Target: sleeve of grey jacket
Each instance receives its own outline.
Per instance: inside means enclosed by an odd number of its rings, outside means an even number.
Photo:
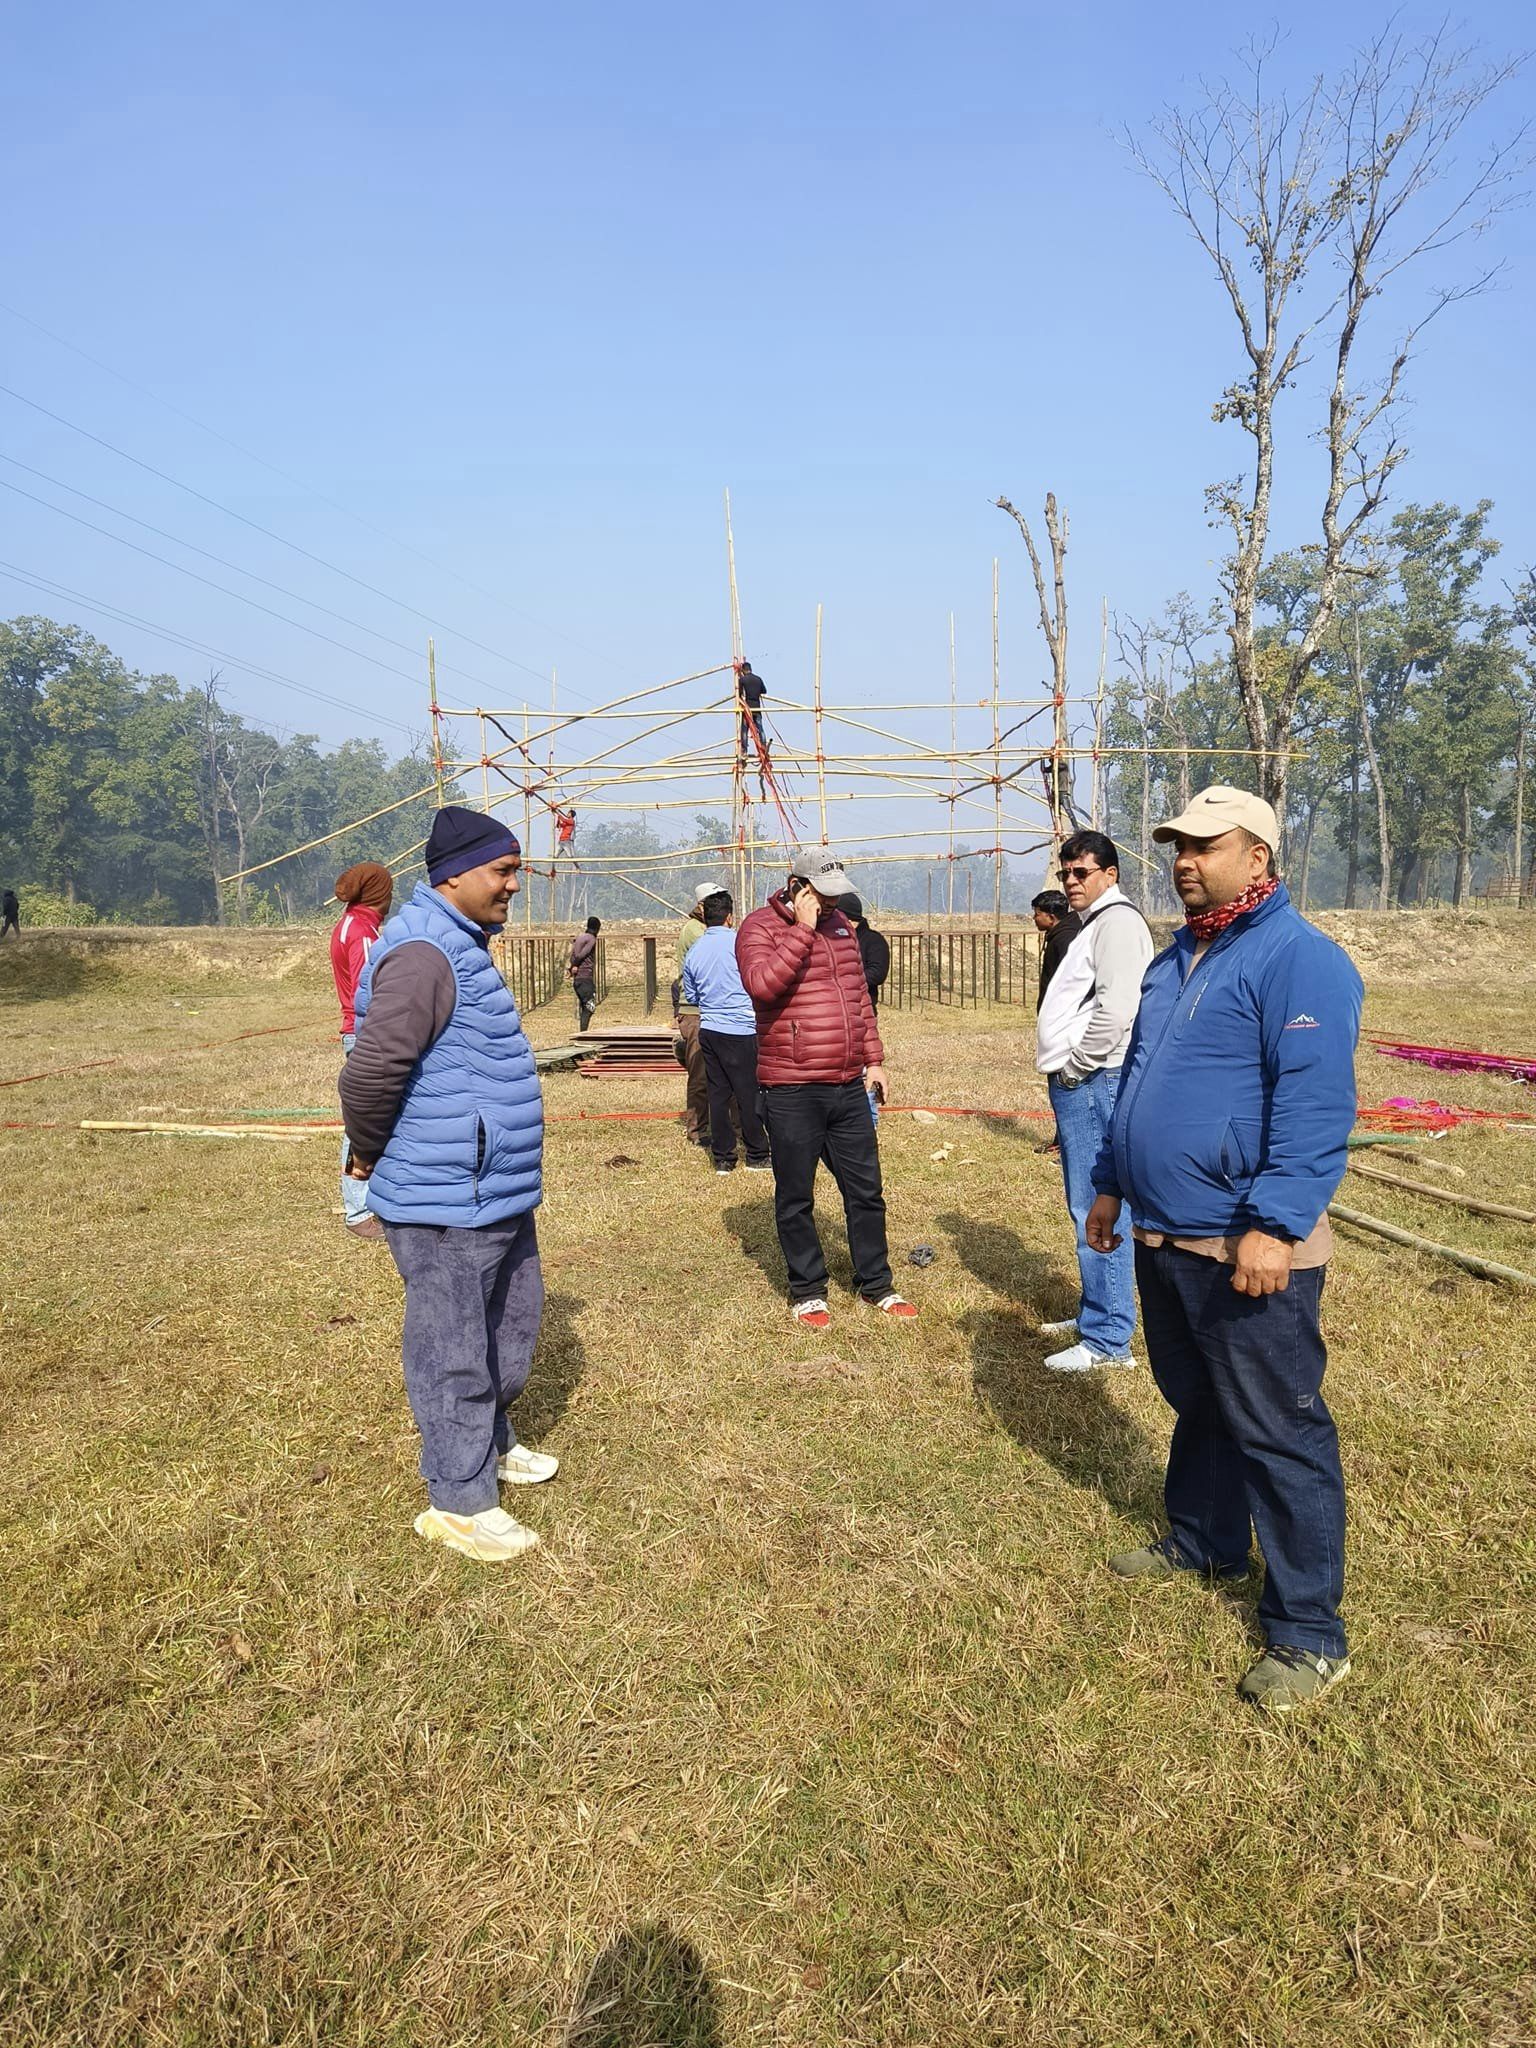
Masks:
[[[417,1062],[450,1022],[458,993],[452,968],[438,947],[426,941],[407,941],[388,954],[375,971],[369,1003],[355,1044],[342,1069],[339,1085],[347,1141],[360,1159],[375,1164],[392,1136],[406,1087]]]
[[[1095,997],[1088,1023],[1069,1064],[1069,1077],[1076,1078],[1105,1066],[1114,1050],[1125,1041],[1139,1009],[1141,982],[1154,950],[1145,920],[1133,910],[1111,909],[1095,921]]]

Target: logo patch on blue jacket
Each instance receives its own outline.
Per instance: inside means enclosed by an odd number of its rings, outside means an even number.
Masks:
[[[1319,1028],[1319,1021],[1304,1011],[1299,1013],[1282,1028],[1287,1030]]]

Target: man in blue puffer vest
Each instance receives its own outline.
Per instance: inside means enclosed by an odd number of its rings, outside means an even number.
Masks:
[[[452,806],[437,812],[425,852],[427,879],[381,932],[356,990],[357,1038],[339,1083],[353,1176],[369,1183],[369,1209],[380,1218],[406,1290],[403,1348],[406,1390],[422,1440],[421,1465],[431,1504],[414,1522],[417,1533],[483,1562],[501,1562],[537,1545],[539,1536],[499,1508],[497,1483],[534,1484],[554,1477],[558,1460],[518,1444],[507,1413],[528,1378],[544,1300],[533,1211],[541,1199],[543,1110],[535,1063],[514,1002],[489,953],[489,935],[504,926],[522,862],[519,842],[499,819]]]
[[[1129,1205],[1143,1325],[1152,1374],[1176,1416],[1164,1492],[1170,1532],[1158,1542],[1110,1560],[1120,1577],[1165,1585],[1184,1573],[1246,1577],[1251,1529],[1257,1532],[1267,1571],[1258,1610],[1268,1647],[1238,1688],[1254,1704],[1283,1712],[1320,1695],[1349,1671],[1343,1622],[1344,1490],[1336,1430],[1320,1393],[1326,1360],[1318,1312],[1331,1240],[1325,1211],[1342,1177],[1356,1106],[1354,1068],[1363,986],[1348,956],[1295,911],[1273,868],[1279,829],[1272,807],[1252,794],[1217,785],[1153,835],[1176,848],[1172,874],[1188,923],[1148,967],[1111,1124],[1093,1174],[1097,1195],[1085,1226],[1090,1246],[1105,1254],[1118,1245],[1122,1205]]]

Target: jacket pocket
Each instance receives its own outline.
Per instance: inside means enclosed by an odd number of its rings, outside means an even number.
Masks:
[[[797,1065],[803,1062],[803,1056],[801,1038],[801,1027],[798,1020],[791,1018],[789,1022],[792,1060]]]
[[[1224,1129],[1219,1157],[1220,1173],[1227,1184],[1234,1188],[1252,1181],[1259,1171],[1261,1144],[1261,1127],[1250,1120],[1230,1120]]]

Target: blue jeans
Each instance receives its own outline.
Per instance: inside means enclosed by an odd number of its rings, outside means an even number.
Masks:
[[[345,1223],[351,1224],[369,1213],[367,1205],[367,1183],[351,1178],[346,1171],[350,1156],[350,1146],[344,1132],[341,1141],[341,1192]],[[355,1041],[355,1033],[343,1033],[341,1038],[344,1054],[349,1054]]]
[[[1094,1352],[1107,1356],[1122,1356],[1128,1351],[1135,1324],[1136,1310],[1132,1248],[1128,1229],[1119,1250],[1106,1256],[1090,1249],[1086,1237],[1086,1218],[1096,1194],[1090,1177],[1110,1122],[1120,1079],[1119,1068],[1098,1070],[1072,1089],[1064,1086],[1054,1075],[1049,1080],[1049,1097],[1057,1125],[1067,1205],[1075,1226],[1081,1297],[1077,1320],[1080,1339]]]
[[[1286,1291],[1263,1297],[1240,1296],[1231,1287],[1232,1267],[1198,1254],[1137,1244],[1135,1266],[1150,1365],[1158,1387],[1177,1415],[1164,1487],[1172,1541],[1189,1566],[1227,1576],[1247,1571],[1251,1522],[1264,1555],[1267,1576],[1257,1612],[1269,1644],[1292,1644],[1333,1659],[1347,1654],[1339,1612],[1343,1589],[1345,1503],[1336,1428],[1320,1393],[1327,1358],[1318,1320],[1325,1268],[1293,1273]]]
[[[477,1228],[385,1224],[389,1248],[405,1285],[403,1356],[406,1390],[422,1442],[420,1466],[433,1507],[468,1516],[498,1505],[496,1458],[517,1441],[507,1411],[527,1382],[542,1314],[544,1292],[533,1213]]]

